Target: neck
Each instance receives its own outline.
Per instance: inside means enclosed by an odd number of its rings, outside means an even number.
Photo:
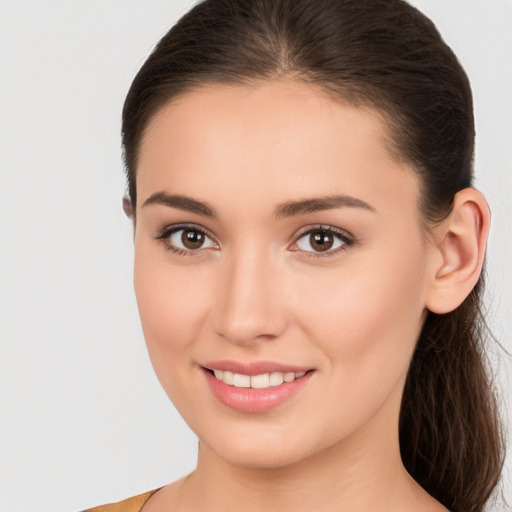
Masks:
[[[377,503],[381,505],[380,510],[384,510],[382,504],[392,501],[393,489],[402,488],[404,472],[401,463],[386,464],[387,470],[383,472],[376,470],[375,459],[366,451],[364,457],[353,454],[343,454],[346,464],[339,464],[341,447],[329,449],[327,454],[320,453],[294,464],[280,468],[254,468],[237,466],[220,458],[203,445],[200,449],[197,469],[190,477],[186,485],[191,489],[201,489],[200,493],[190,493],[194,498],[194,505],[183,510],[235,510],[240,507],[245,511],[261,510],[328,511],[333,510],[333,504],[344,504],[343,509],[361,511],[374,510]],[[215,467],[215,471],[208,469]]]

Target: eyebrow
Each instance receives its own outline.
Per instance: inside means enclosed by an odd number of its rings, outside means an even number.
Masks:
[[[300,200],[294,200],[279,204],[274,213],[275,219],[284,218],[338,208],[359,208],[374,212],[376,209],[364,201],[360,199],[345,195],[331,195]],[[157,204],[175,208],[207,217],[214,218],[219,216],[214,208],[207,203],[182,195],[171,195],[165,192],[158,192],[153,194],[143,203],[143,207],[150,205]]]
[[[277,207],[274,216],[278,218],[288,217],[339,208],[361,208],[375,213],[376,209],[364,201],[360,199],[345,195],[330,195],[326,196],[282,203]]]
[[[157,204],[175,208],[208,217],[217,217],[216,211],[209,205],[205,202],[196,200],[184,195],[171,195],[164,192],[158,192],[153,194],[144,202],[143,207],[150,205]]]

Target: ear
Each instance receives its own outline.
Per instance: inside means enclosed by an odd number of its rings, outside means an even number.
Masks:
[[[122,202],[123,210],[126,216],[133,221],[134,217],[134,211],[133,206],[129,197],[125,195],[122,200]]]
[[[133,237],[135,237],[135,229],[136,225],[135,218],[135,210],[133,205],[130,199],[126,194],[123,198],[122,202],[123,210],[126,216],[132,221],[133,233]]]
[[[427,293],[426,307],[432,312],[440,314],[447,313],[457,308],[471,292],[481,274],[489,230],[490,222],[490,213],[489,208],[482,194],[473,188],[466,188],[456,194],[451,212],[447,219],[433,229],[434,233],[432,265],[430,276],[431,280]]]

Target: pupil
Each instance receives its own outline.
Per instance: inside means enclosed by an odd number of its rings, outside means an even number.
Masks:
[[[204,239],[204,235],[198,231],[190,230],[184,230],[182,237],[182,241],[183,245],[189,249],[196,249],[200,247],[203,243]]]
[[[317,233],[312,233],[310,239],[311,245],[315,250],[320,251],[325,251],[330,249],[333,245],[333,237],[331,234],[323,232],[315,232]]]

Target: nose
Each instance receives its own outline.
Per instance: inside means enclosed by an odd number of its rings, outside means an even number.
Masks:
[[[217,334],[236,344],[252,344],[278,338],[286,330],[288,322],[286,312],[286,295],[283,283],[283,277],[277,264],[260,251],[254,250],[232,257],[230,261],[226,261],[224,267],[218,276],[220,281],[214,315],[214,326]]]

